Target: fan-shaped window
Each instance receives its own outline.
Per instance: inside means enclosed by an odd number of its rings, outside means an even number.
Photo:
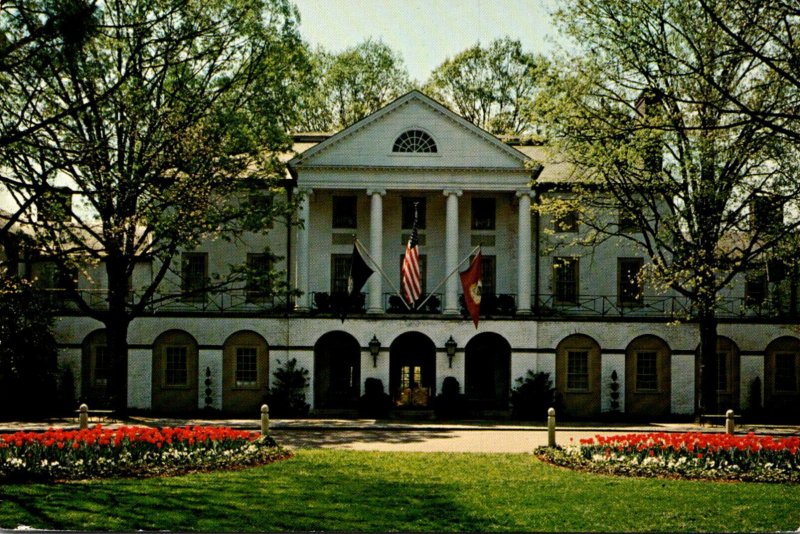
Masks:
[[[392,151],[403,153],[437,153],[437,145],[431,136],[425,132],[420,130],[409,130],[401,134],[395,141]]]

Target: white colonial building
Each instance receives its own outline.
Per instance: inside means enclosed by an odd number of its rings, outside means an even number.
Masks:
[[[317,413],[353,409],[368,377],[380,379],[396,406],[428,407],[447,376],[456,378],[474,410],[506,410],[514,380],[530,371],[549,373],[571,416],[591,418],[611,409],[611,374],[617,374],[622,412],[651,418],[693,413],[696,393],[697,325],[674,321],[687,304],[675,295],[639,286],[635,275],[646,261],[643,253],[622,242],[607,242],[592,250],[568,244],[581,229],[579,219],[555,223],[531,208],[557,184],[571,178],[570,167],[553,162],[541,146],[512,146],[478,128],[415,90],[336,135],[298,138],[297,153],[288,163],[292,194],[300,198],[299,227],[276,224],[266,236],[250,235],[240,242],[209,242],[182,255],[183,278],[165,282],[165,293],[181,291],[234,264],[269,267],[263,246],[285,258],[273,266],[286,271],[299,296],[290,300],[260,298],[256,289],[246,286],[217,295],[190,296],[153,307],[149,315],[134,320],[130,327],[128,406],[162,412],[191,410],[205,406],[206,370],[210,370],[211,405],[224,411],[256,413],[276,367],[292,358],[311,372],[307,399]],[[769,299],[767,282],[759,278],[733,287],[721,316],[719,392],[722,405],[746,409],[755,378],[762,382],[760,401],[765,405],[795,410],[800,400],[800,331],[785,315],[759,316],[757,308]],[[78,314],[64,314],[57,322],[61,364],[73,366],[78,394],[88,399],[106,385],[103,325]],[[409,312],[397,297],[401,261],[412,226],[415,203],[418,208],[423,294],[434,293],[422,310]],[[477,329],[463,311],[458,275],[438,285],[479,244],[483,255],[483,314]],[[350,310],[344,323],[338,318],[342,292],[346,291],[354,236],[388,277],[373,274],[364,288],[364,305]],[[413,397],[403,393],[415,382],[424,393]],[[136,276],[148,277],[150,267],[144,264]],[[98,282],[87,279],[81,282],[87,290]],[[784,311],[797,309],[792,301]]]

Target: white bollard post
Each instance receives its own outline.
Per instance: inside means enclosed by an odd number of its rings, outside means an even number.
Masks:
[[[79,428],[82,430],[88,429],[88,407],[86,403],[79,405]]]
[[[555,409],[551,407],[548,410],[548,447],[552,448],[556,448],[556,440],[555,436],[556,428],[556,414]]]
[[[261,436],[269,436],[269,410],[268,405],[265,404],[261,406]]]
[[[730,435],[734,435],[734,410],[730,409],[726,411],[726,433]]]

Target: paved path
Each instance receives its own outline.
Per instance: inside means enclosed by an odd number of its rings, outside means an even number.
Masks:
[[[455,423],[413,422],[370,420],[300,419],[296,420],[272,420],[271,433],[279,443],[293,449],[312,448],[336,448],[354,450],[428,452],[527,453],[539,446],[547,444],[547,430],[540,424],[513,424],[483,421]],[[724,430],[719,426],[702,427],[689,423],[676,424],[627,425],[571,424],[559,426],[556,436],[558,445],[568,445],[571,439],[575,442],[589,437],[639,432],[686,432],[690,431],[719,432]],[[255,430],[259,429],[260,421],[252,419],[170,419],[137,416],[125,421],[100,421],[105,426],[113,427],[122,424],[139,424],[152,426],[213,425]],[[19,431],[40,431],[50,427],[77,428],[77,421],[72,418],[28,423],[0,422],[0,433]],[[737,433],[753,432],[774,435],[800,435],[800,426],[755,426],[739,425]]]
[[[547,430],[500,430],[478,429],[438,429],[378,430],[374,429],[352,430],[338,430],[334,429],[306,430],[279,428],[272,432],[273,437],[281,444],[294,449],[313,448],[330,448],[369,451],[444,452],[507,453],[530,453],[534,448],[547,444]],[[598,432],[570,431],[557,433],[557,443],[567,445],[571,436],[576,441],[581,438],[595,436]]]

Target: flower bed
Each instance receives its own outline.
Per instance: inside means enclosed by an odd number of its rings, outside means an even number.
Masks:
[[[262,437],[257,433],[220,427],[151,428],[147,427],[125,426],[114,429],[106,429],[99,426],[84,430],[49,429],[45,432],[19,432],[12,434],[0,434],[0,480],[64,480],[116,476],[135,476],[176,474],[194,471],[262,464],[288,457],[289,453],[278,446],[271,437]]]
[[[751,434],[739,436],[723,434],[682,433],[646,433],[584,439],[563,449],[538,448],[536,452],[543,460],[559,465],[597,472],[638,476],[670,476],[674,477],[775,482],[800,482],[800,437],[776,438]]]

